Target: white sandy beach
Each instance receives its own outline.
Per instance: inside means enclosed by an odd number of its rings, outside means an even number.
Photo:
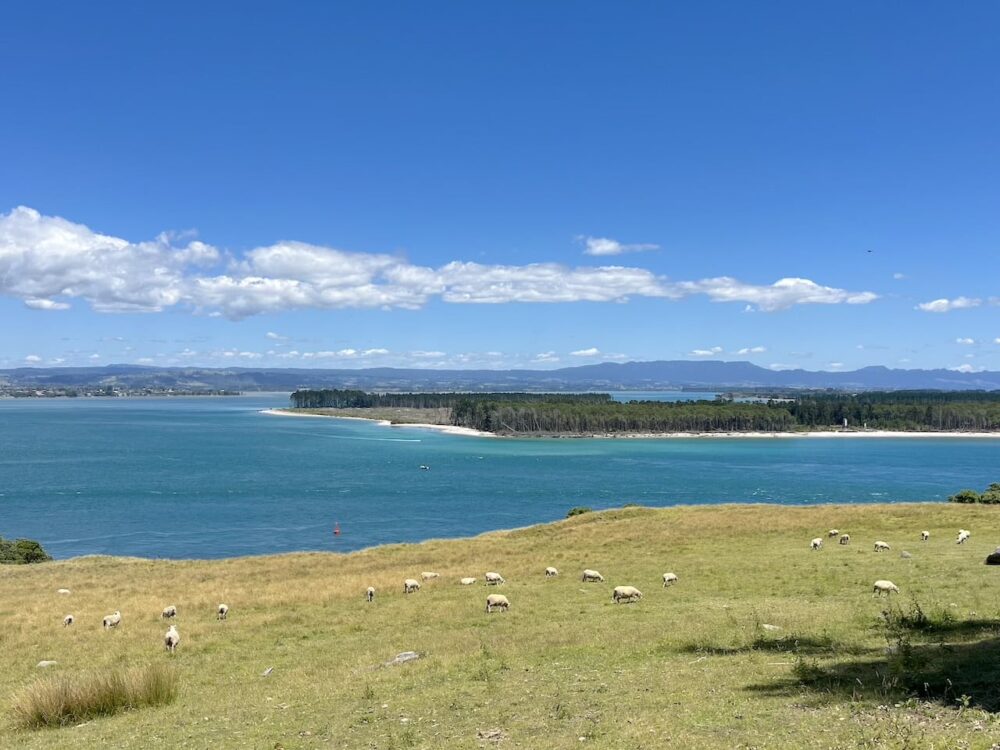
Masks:
[[[1000,432],[930,432],[926,431],[840,430],[800,432],[698,432],[603,434],[551,436],[547,435],[537,435],[501,436],[496,434],[457,426],[416,423],[392,423],[387,420],[358,417],[301,413],[280,409],[267,409],[260,412],[269,415],[331,419],[359,420],[391,427],[412,427],[435,430],[448,434],[482,437],[520,437],[525,438],[542,437],[563,439],[773,439],[812,438],[939,438],[1000,439]]]
[[[428,429],[439,431],[447,434],[494,438],[499,436],[486,432],[463,427],[422,423],[395,423],[382,419],[371,419],[360,417],[302,413],[296,413],[288,410],[278,409],[265,409],[259,413],[279,416],[302,417],[314,417],[324,419],[332,419],[355,420],[375,423],[382,426],[393,427],[404,427]]]

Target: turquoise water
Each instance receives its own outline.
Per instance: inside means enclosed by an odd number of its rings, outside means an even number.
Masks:
[[[981,487],[999,478],[1000,440],[924,439],[555,440],[470,438],[411,428],[389,428],[361,421],[267,416],[258,410],[287,403],[286,394],[223,398],[0,401],[0,535],[36,538],[57,558],[93,553],[178,558],[206,558],[303,550],[347,550],[385,543],[459,536],[562,518],[572,506],[610,507],[632,502],[660,506],[682,503],[771,502],[790,504],[940,500],[961,487]],[[335,539],[331,530],[338,521],[343,533]]]

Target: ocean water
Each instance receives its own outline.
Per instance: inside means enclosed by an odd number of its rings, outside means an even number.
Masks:
[[[416,428],[385,427],[363,421],[269,416],[259,410],[288,403],[285,393],[225,398],[0,400],[0,536],[37,538],[57,558],[93,553],[172,558],[210,558],[304,550],[350,550],[379,544],[468,535],[562,518],[572,506],[611,507],[633,502],[656,506],[729,502],[768,502],[795,505],[834,502],[857,503],[940,500],[962,487],[982,487],[999,478],[1000,439],[790,439],[686,440],[499,439],[453,436]]]

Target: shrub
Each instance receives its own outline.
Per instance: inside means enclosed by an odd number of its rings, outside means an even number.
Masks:
[[[37,541],[27,539],[5,540],[0,536],[0,564],[24,564],[48,561],[52,559]]]
[[[574,516],[581,515],[587,513],[592,512],[592,508],[583,506],[578,506],[570,509],[567,513],[566,517],[569,518]]]
[[[981,497],[979,493],[970,489],[964,489],[948,498],[949,502],[966,504],[977,503],[981,501]]]
[[[42,678],[20,691],[14,698],[13,711],[15,723],[24,728],[39,728],[47,726],[61,726],[87,720],[95,717],[112,715],[124,711],[170,703],[176,698],[178,681],[176,672],[163,663],[126,669],[118,668],[78,675],[61,674]]]

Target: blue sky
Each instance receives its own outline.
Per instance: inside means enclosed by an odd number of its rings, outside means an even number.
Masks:
[[[434,3],[302,4],[171,4],[151,10],[131,4],[26,4],[6,9],[0,33],[0,145],[0,367],[112,363],[272,366],[554,367],[613,359],[746,359],[763,366],[847,369],[865,365],[1000,369],[1000,11],[996,3],[760,4]]]

